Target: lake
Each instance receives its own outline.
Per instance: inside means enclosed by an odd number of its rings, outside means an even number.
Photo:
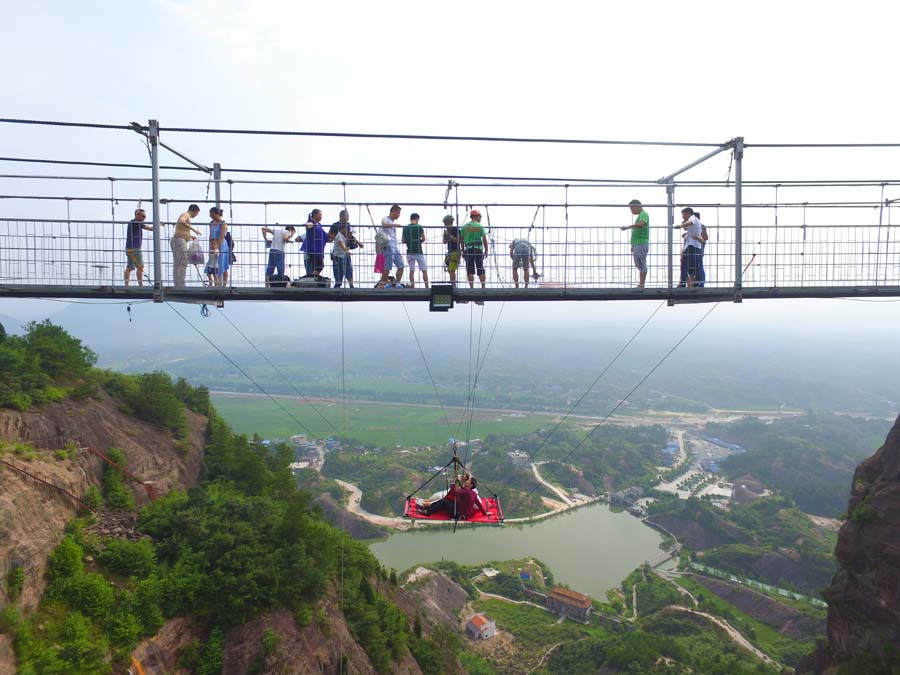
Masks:
[[[490,561],[535,557],[549,565],[557,581],[599,599],[604,599],[608,589],[615,587],[636,567],[660,554],[661,535],[626,512],[612,513],[606,504],[597,503],[531,524],[495,526],[461,526],[454,535],[449,527],[436,529],[425,526],[392,535],[386,540],[372,544],[370,548],[385,567],[402,571],[416,564],[450,560],[469,565]]]

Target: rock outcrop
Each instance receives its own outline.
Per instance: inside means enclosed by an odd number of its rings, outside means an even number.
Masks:
[[[187,453],[178,450],[171,431],[136,419],[120,412],[115,401],[103,393],[95,399],[62,402],[29,412],[0,410],[0,440],[9,443],[28,443],[36,452],[4,453],[0,458],[32,475],[66,490],[76,497],[83,497],[90,486],[99,486],[103,470],[103,460],[85,451],[73,451],[57,456],[56,451],[66,447],[91,446],[102,452],[113,446],[122,449],[128,470],[154,486],[159,494],[197,484],[203,471],[203,449],[206,417],[187,411],[191,443]],[[62,536],[65,525],[76,513],[77,505],[60,491],[18,472],[10,466],[0,465],[0,571],[4,576],[9,567],[24,566],[25,582],[18,604],[25,612],[37,605],[45,586],[44,573],[47,557]],[[128,482],[138,506],[149,500],[146,492],[141,486]],[[0,608],[9,601],[0,583]]]
[[[892,672],[891,667],[900,669],[900,417],[898,417],[883,446],[871,457],[859,465],[854,474],[847,519],[839,532],[836,554],[840,567],[825,594],[828,601],[827,644],[823,644],[798,667],[797,672],[836,673],[841,664],[847,666],[850,672]]]

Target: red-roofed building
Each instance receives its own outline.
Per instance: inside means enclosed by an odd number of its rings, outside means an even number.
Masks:
[[[496,623],[483,614],[475,614],[467,620],[466,627],[467,633],[477,639],[488,639],[496,634]]]
[[[588,621],[592,605],[592,601],[590,597],[572,590],[560,587],[554,587],[545,598],[545,606],[552,612],[584,622]]]

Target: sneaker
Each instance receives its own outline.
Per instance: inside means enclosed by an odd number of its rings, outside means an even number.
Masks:
[[[533,273],[531,277],[536,279],[542,277],[542,274],[538,273]]]

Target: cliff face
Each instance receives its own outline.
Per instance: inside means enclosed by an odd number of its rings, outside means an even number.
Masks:
[[[276,675],[303,675],[309,673],[335,673],[342,670],[362,675],[376,675],[375,671],[366,653],[355,640],[340,608],[338,590],[334,587],[317,605],[311,621],[306,626],[298,626],[292,614],[283,610],[263,614],[242,625],[230,629],[225,636],[222,675],[238,675],[249,672]],[[395,589],[381,583],[379,590],[389,595],[410,618],[420,616],[426,635],[439,623],[456,631],[459,626],[459,612],[466,603],[467,595],[464,589],[441,573],[431,573],[413,589]],[[193,640],[203,640],[203,628],[183,617],[167,621],[158,634],[142,642],[132,654],[133,662],[138,663],[145,675],[187,675],[187,671],[177,669],[178,652]],[[408,653],[392,665],[391,672],[400,675],[419,675],[422,671],[412,655]],[[465,673],[459,663],[446,663],[444,672],[450,675]],[[266,649],[265,643],[267,634],[276,636],[273,648]]]
[[[99,486],[103,470],[103,460],[85,451],[78,451],[65,458],[59,458],[53,453],[69,444],[93,447],[102,452],[111,447],[121,448],[126,459],[126,469],[142,479],[153,484],[159,494],[196,484],[203,472],[202,455],[206,418],[187,411],[191,437],[190,451],[183,454],[177,449],[171,431],[123,415],[111,398],[101,394],[96,400],[67,401],[27,413],[0,409],[0,441],[29,443],[37,452],[19,455],[9,452],[0,455],[0,459],[37,477],[67,490],[76,497],[82,497],[90,486]],[[23,475],[8,465],[0,465],[0,573],[4,574],[12,566],[24,566],[25,584],[17,605],[26,611],[37,605],[45,585],[44,574],[48,554],[61,539],[65,525],[76,513],[77,505],[58,491]],[[129,482],[138,506],[148,500],[144,488]],[[8,602],[4,586],[0,583],[0,608]]]
[[[798,672],[836,672],[838,666],[850,663],[852,667],[889,672],[889,664],[900,669],[900,417],[898,417],[883,446],[871,457],[858,466],[854,475],[847,520],[840,529],[836,553],[840,568],[826,591],[829,608],[827,628],[827,645],[823,645],[798,668]]]

